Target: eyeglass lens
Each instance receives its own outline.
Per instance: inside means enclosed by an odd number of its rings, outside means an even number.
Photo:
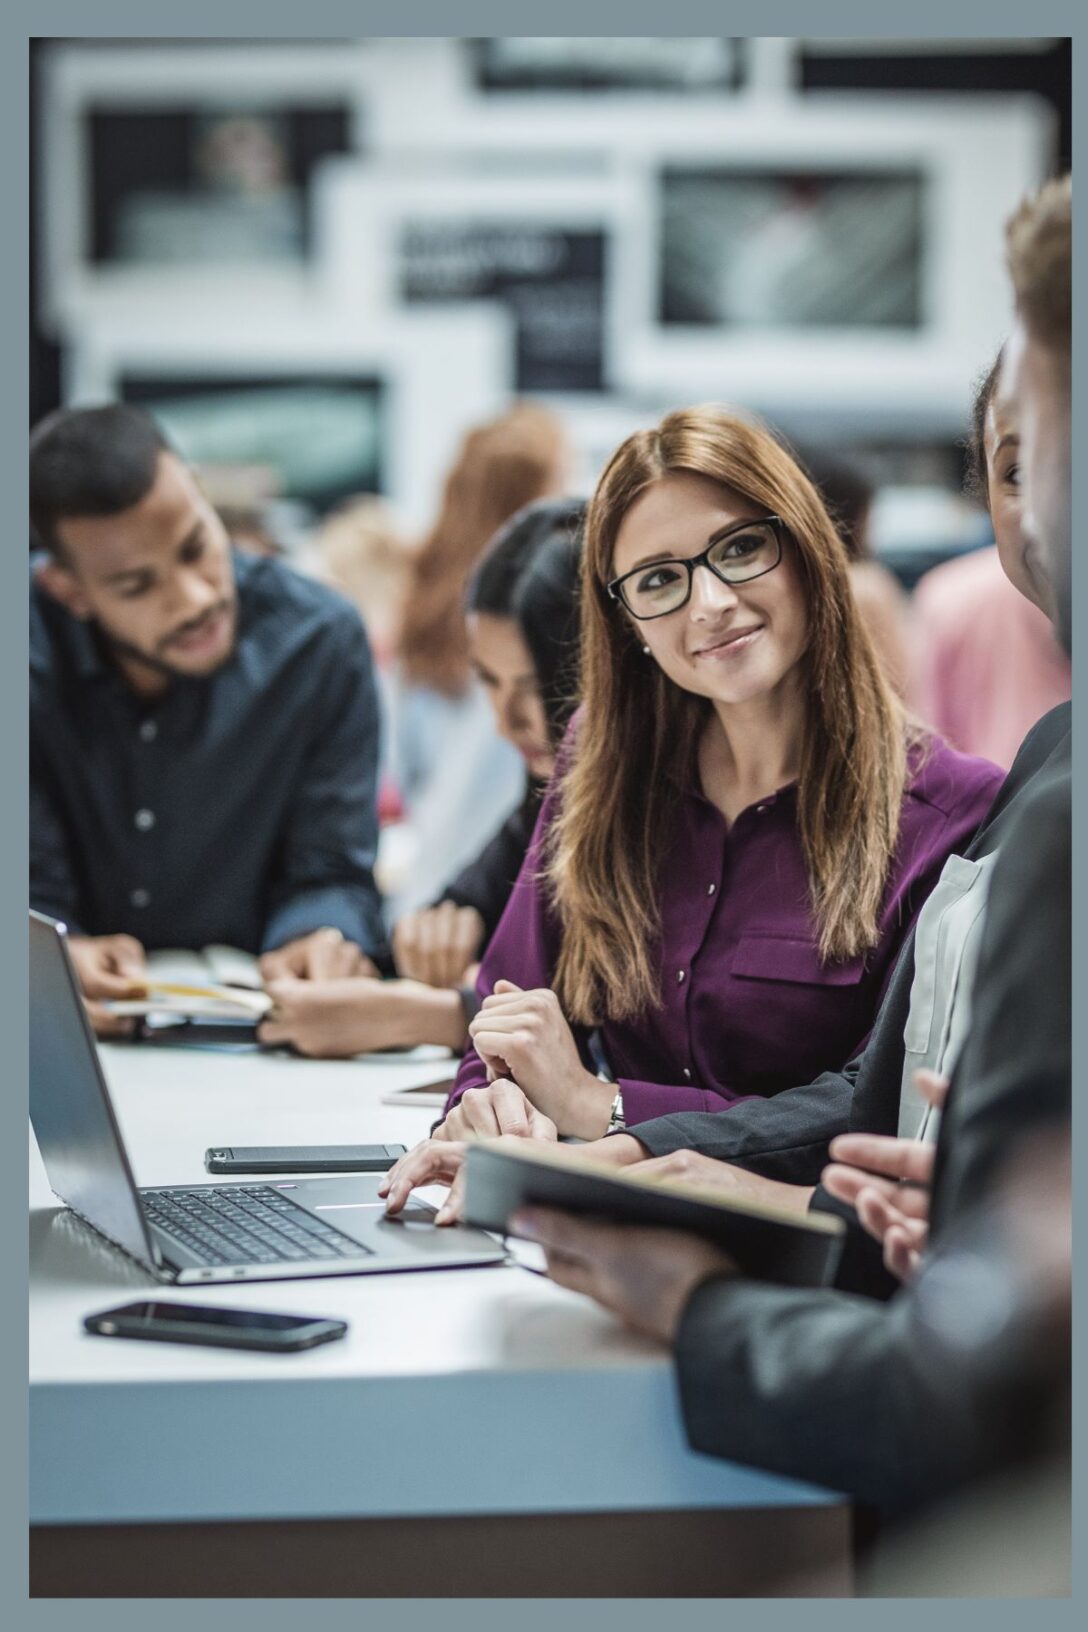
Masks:
[[[657,616],[679,608],[688,599],[692,573],[702,559],[718,577],[731,584],[738,584],[762,574],[776,565],[779,553],[778,536],[773,524],[756,522],[740,531],[732,532],[715,542],[702,558],[692,561],[677,560],[655,563],[628,577],[622,584],[622,595],[630,611],[637,617]]]

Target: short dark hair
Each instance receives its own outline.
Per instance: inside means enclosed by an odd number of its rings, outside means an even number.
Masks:
[[[977,385],[972,407],[967,445],[967,466],[965,478],[965,489],[968,495],[989,511],[989,474],[984,442],[986,417],[996,388],[1004,356],[1004,346],[1002,346],[989,370]]]
[[[578,700],[578,655],[580,640],[579,589],[582,532],[586,509],[584,500],[541,500],[524,507],[497,532],[468,587],[468,610],[516,620],[531,655],[554,746],[559,743]]]
[[[66,518],[114,516],[138,503],[153,486],[159,455],[170,446],[154,419],[143,410],[124,403],[92,408],[58,410],[37,424],[30,436],[30,522],[39,544],[56,557],[64,556],[57,525]]]

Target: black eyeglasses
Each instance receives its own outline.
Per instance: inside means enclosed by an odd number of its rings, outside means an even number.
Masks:
[[[621,602],[636,620],[647,621],[680,610],[690,599],[694,570],[703,565],[722,582],[733,586],[751,581],[772,571],[781,561],[784,524],[776,515],[735,524],[716,536],[704,552],[694,557],[664,560],[641,566],[607,584],[608,596]]]

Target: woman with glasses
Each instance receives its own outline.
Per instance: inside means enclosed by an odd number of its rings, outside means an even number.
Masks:
[[[746,1096],[767,1096],[846,1062],[863,1042],[896,955],[947,856],[968,841],[1002,779],[995,766],[954,752],[914,727],[883,677],[850,595],[847,555],[811,482],[768,430],[716,407],[681,410],[623,442],[604,471],[588,512],[582,570],[582,708],[576,716],[513,895],[480,968],[482,1007],[437,1139],[511,1133],[590,1138],[676,1110],[725,1109]],[[593,1069],[604,1057],[614,1081]]]

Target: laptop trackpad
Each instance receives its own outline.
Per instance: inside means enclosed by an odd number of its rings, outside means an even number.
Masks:
[[[382,1175],[343,1176],[278,1183],[274,1186],[320,1220],[374,1250],[376,1236],[392,1240],[411,1232],[433,1233],[435,1209],[420,1201],[412,1201],[394,1218],[386,1218],[384,1200],[377,1194]]]

